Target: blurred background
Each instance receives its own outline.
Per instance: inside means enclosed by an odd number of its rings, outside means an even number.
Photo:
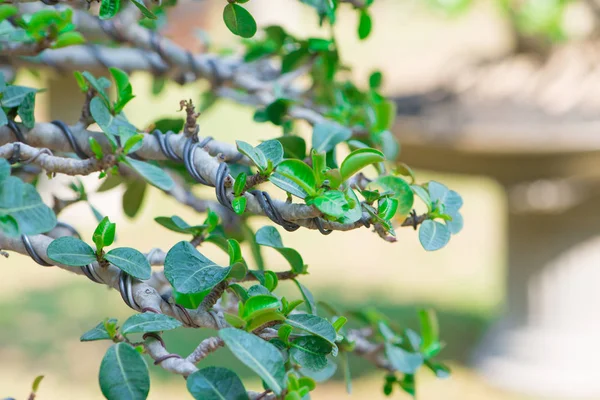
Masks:
[[[377,308],[402,326],[417,327],[416,309],[430,305],[438,312],[445,349],[441,354],[454,371],[448,380],[438,380],[425,371],[418,378],[418,399],[491,399],[600,398],[600,368],[597,363],[600,318],[595,315],[599,299],[600,248],[593,239],[600,230],[596,206],[600,132],[596,133],[600,75],[596,69],[594,1],[534,0],[524,1],[492,0],[377,0],[371,9],[375,27],[367,41],[357,40],[358,14],[343,6],[335,30],[342,56],[359,82],[367,83],[370,72],[382,70],[386,95],[398,98],[398,122],[395,131],[402,144],[400,160],[416,168],[418,181],[438,180],[463,195],[465,228],[442,250],[430,254],[421,248],[415,231],[398,228],[398,243],[388,244],[366,229],[323,236],[313,231],[282,232],[284,243],[300,251],[311,272],[304,281],[317,298],[347,310]],[[56,269],[42,268],[27,258],[13,254],[4,262],[0,298],[0,395],[26,399],[34,376],[45,375],[38,399],[101,399],[96,375],[108,343],[79,343],[79,335],[106,317],[124,319],[131,314],[116,292]],[[147,196],[140,216],[131,221],[123,213],[118,192],[92,194],[91,203],[117,223],[118,244],[146,251],[154,247],[167,249],[183,238],[156,225],[153,217],[176,214],[192,224],[204,219],[153,188]],[[209,33],[216,48],[236,45],[222,22],[222,2],[182,0],[171,12],[163,33],[190,50],[202,50],[198,28]],[[177,117],[180,99],[198,99],[207,86],[197,83],[182,87],[170,82],[159,97],[151,95],[152,77],[143,74],[133,74],[132,83],[136,97],[125,110],[130,120],[140,128],[162,117]],[[253,110],[224,101],[200,116],[201,133],[226,141],[242,140],[252,143],[280,135],[279,128],[252,122]],[[76,121],[82,102],[71,77],[49,72],[36,77],[27,71],[20,71],[17,82],[50,89],[38,96],[37,119],[42,122],[57,118]],[[280,24],[300,37],[318,33],[315,11],[295,0],[255,0],[247,4],[259,25]],[[382,399],[383,374],[352,358],[353,398]],[[181,379],[154,367],[150,399],[190,398]],[[89,238],[97,222],[85,204],[75,204],[60,216]],[[206,334],[191,330],[165,333],[166,342],[172,352],[189,353]],[[235,364],[227,350],[221,350],[202,363],[234,366],[252,389],[261,385],[249,371]],[[348,399],[341,375],[314,391],[313,399]],[[52,193],[68,196],[65,178],[42,181],[40,190],[49,201]],[[286,268],[284,260],[274,251],[266,250],[267,265],[276,271]],[[199,249],[216,262],[227,262],[221,251],[208,245]],[[99,183],[94,175],[83,180],[90,194]],[[282,282],[283,293],[298,293]],[[253,225],[258,228],[268,222],[255,218]],[[310,138],[310,127],[302,126],[302,134]],[[395,398],[409,398],[396,392]]]

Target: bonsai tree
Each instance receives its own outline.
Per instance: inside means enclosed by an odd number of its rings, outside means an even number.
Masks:
[[[374,312],[347,314],[317,300],[301,282],[311,263],[296,250],[285,246],[279,232],[310,228],[326,235],[367,228],[387,242],[396,242],[395,229],[406,227],[418,231],[418,239],[426,251],[441,249],[462,226],[460,195],[438,182],[419,182],[409,167],[399,162],[399,146],[390,131],[395,115],[395,104],[381,95],[382,73],[374,72],[367,82],[352,82],[332,32],[328,37],[296,37],[277,25],[261,28],[244,6],[247,0],[229,0],[224,6],[223,21],[233,34],[244,38],[236,52],[191,53],[157,32],[176,0],[158,4],[136,0],[104,0],[98,5],[75,1],[42,0],[45,4],[5,1],[0,7],[0,45],[4,73],[0,81],[0,249],[28,255],[43,267],[53,266],[115,289],[133,312],[124,322],[108,317],[80,337],[82,341],[106,340],[108,348],[99,369],[99,387],[106,399],[145,399],[151,390],[147,361],[187,379],[181,381],[195,399],[307,399],[317,384],[331,378],[337,368],[344,371],[350,388],[349,353],[364,358],[384,372],[384,392],[403,391],[415,395],[415,373],[424,367],[440,377],[448,376],[449,368],[433,359],[442,348],[434,311],[419,311],[420,332],[412,331]],[[170,249],[153,242],[153,248],[136,249],[115,245],[116,224],[92,206],[94,197],[76,177],[94,174],[102,181],[98,193],[125,187],[122,201],[125,214],[134,219],[149,184],[199,213],[198,220],[186,221],[176,215],[157,215],[155,229],[179,232],[182,240]],[[43,68],[71,71],[81,91],[81,115],[77,123],[35,121],[35,98],[40,89],[11,84],[18,67]],[[142,70],[154,76],[157,95],[166,79],[187,85],[202,79],[211,83],[209,91],[173,105],[183,118],[157,120],[151,127],[136,127],[128,121],[125,111],[134,94],[128,73]],[[198,115],[223,97],[255,108],[254,121],[281,127],[281,135],[255,145],[239,140],[232,144],[199,134]],[[368,38],[372,24],[369,0],[301,0],[316,11],[315,23],[334,26],[339,8],[352,7],[357,13],[357,33],[360,39]],[[229,351],[262,379],[263,387],[248,389],[230,369],[201,365],[209,353]],[[189,354],[172,354],[161,333],[173,329],[208,329],[217,331]],[[67,221],[56,222],[65,207],[86,201],[99,222],[92,237],[81,237]],[[72,176],[73,199],[54,198],[53,204],[44,204],[36,188],[39,174]],[[260,255],[267,246],[280,253],[289,268],[275,273]],[[218,265],[203,255],[204,246],[216,246],[229,255],[229,265]],[[298,290],[296,296],[281,296],[276,288],[282,280],[292,280]],[[198,184],[215,188],[213,198],[199,198],[192,189]],[[303,125],[313,130],[309,143],[296,133]],[[259,218],[265,225],[254,232],[247,221]],[[348,149],[348,156],[339,158],[338,149]],[[94,122],[100,130],[88,129]]]

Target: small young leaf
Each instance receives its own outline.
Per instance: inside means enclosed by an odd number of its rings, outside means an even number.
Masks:
[[[119,10],[120,2],[119,0],[101,0],[101,4],[99,14],[100,19],[109,19],[115,16]]]
[[[371,32],[372,26],[372,21],[370,15],[366,9],[361,9],[359,12],[358,36],[361,41],[367,38]]]
[[[68,31],[70,32],[65,32],[60,34],[56,39],[51,46],[51,48],[56,49],[69,46],[85,43],[85,39],[80,32],[72,31]]]
[[[111,223],[108,217],[104,217],[97,227],[93,235],[93,240],[96,245],[98,254],[105,246],[109,246],[114,242],[116,223]]]
[[[228,347],[237,358],[261,377],[266,384],[275,394],[280,395],[286,386],[284,362],[282,355],[276,347],[253,334],[234,328],[219,329],[218,333]]]
[[[234,34],[245,38],[249,38],[253,37],[257,30],[256,22],[250,13],[245,9],[239,5],[231,3],[224,7],[223,18],[228,29]]]
[[[235,197],[232,202],[232,206],[235,213],[239,215],[243,214],[244,211],[246,206],[247,200],[245,197],[241,196],[239,197]]]
[[[263,312],[266,310],[277,310],[281,305],[278,299],[270,295],[260,295],[251,297],[244,303],[244,307],[242,317],[247,320],[257,317],[257,312]]]
[[[375,71],[370,75],[369,80],[369,85],[371,89],[377,89],[382,86],[383,77],[382,73],[379,71]]]
[[[93,249],[87,244],[81,240],[73,237],[65,236],[66,237],[61,237],[51,242],[47,249],[47,254],[50,259],[58,263],[70,266],[83,266],[92,263],[96,261],[96,255]]]
[[[239,196],[241,195],[246,184],[247,178],[247,177],[246,173],[242,172],[235,179],[235,180],[233,188],[234,194],[235,196]]]
[[[107,340],[111,340],[111,336],[106,329],[104,322],[100,322],[96,327],[86,332],[81,336],[80,341],[84,342],[86,341]],[[117,320],[115,319],[111,319],[107,322],[116,324]]]
[[[128,274],[134,277],[142,280],[149,279],[151,275],[151,267],[148,261],[144,255],[136,249],[123,247],[124,248],[116,248],[105,254],[104,258],[112,264]]]
[[[44,377],[45,376],[41,375],[35,378],[32,384],[32,393],[35,394],[36,394],[39,388],[39,386],[41,382]]]
[[[175,329],[183,325],[182,323],[176,319],[163,314],[158,314],[149,312],[145,312],[140,314],[136,314],[127,319],[123,324],[121,331],[122,334],[157,332]]]
[[[152,13],[149,9],[145,7],[144,3],[140,0],[131,0],[134,5],[138,8],[145,17],[150,19],[153,20],[157,19],[157,16]]]
[[[89,141],[90,148],[94,154],[96,158],[96,159],[101,160],[104,156],[104,154],[102,148],[98,142],[93,137],[89,137],[88,141]]]
[[[363,168],[371,164],[381,162],[385,160],[385,156],[380,151],[370,148],[356,149],[346,157],[342,163],[340,170],[342,180],[345,181]]]
[[[197,400],[248,400],[249,398],[241,380],[236,374],[228,369],[220,367],[207,367],[195,372],[187,377],[187,388],[190,393]]]
[[[146,363],[140,354],[129,344],[122,342],[114,345],[109,348],[104,357],[100,367],[99,380],[102,393],[108,400],[120,400],[124,399],[133,400],[145,400],[148,395],[150,387],[150,380]]]

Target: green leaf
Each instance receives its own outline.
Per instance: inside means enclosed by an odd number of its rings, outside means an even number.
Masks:
[[[267,160],[261,149],[256,148],[245,142],[241,141],[236,141],[237,148],[241,153],[245,155],[258,167],[261,172],[267,169],[268,165]]]
[[[157,16],[152,13],[148,8],[146,8],[143,2],[138,0],[131,0],[134,5],[138,8],[145,17],[150,19],[152,20],[156,20]]]
[[[424,362],[430,370],[433,371],[436,376],[437,377],[442,379],[447,378],[450,376],[450,368],[445,365],[441,363],[435,363],[428,360]]]
[[[138,213],[141,209],[142,204],[145,197],[146,190],[148,185],[144,180],[138,179],[127,182],[127,186],[122,198],[122,204],[124,212],[129,218],[134,218]]]
[[[290,355],[302,368],[317,372],[322,370],[327,367],[327,360],[326,355],[330,353],[333,347],[327,341],[315,336],[305,336],[296,339],[292,342],[290,350]]]
[[[34,113],[35,105],[35,100],[36,92],[27,93],[20,105],[18,107],[17,112],[21,119],[23,125],[29,129],[33,128],[35,124],[35,117]]]
[[[4,234],[11,237],[15,237],[19,235],[19,227],[17,222],[12,216],[8,215],[2,215],[0,218],[0,231]]]
[[[8,215],[18,222],[19,230],[21,234],[33,235],[47,232],[54,228],[56,224],[56,217],[53,211],[43,203],[34,186],[24,183],[18,178],[9,176],[2,180],[0,187],[0,216],[4,215]],[[8,166],[6,160],[0,158],[0,166]]]
[[[37,90],[32,88],[20,86],[8,85],[2,93],[3,94],[2,98],[0,102],[3,107],[9,108],[18,107],[25,99],[27,95],[31,93],[35,93]]]
[[[274,173],[269,176],[269,181],[279,188],[296,196],[302,199],[306,198],[308,195],[304,189],[299,185],[290,179],[280,174],[275,171]]]
[[[312,294],[305,286],[301,284],[298,280],[294,279],[294,282],[300,291],[302,296],[304,300],[304,303],[308,312],[311,314],[316,315],[317,313],[317,305],[315,300]]]
[[[289,101],[285,99],[277,99],[268,105],[265,109],[266,116],[269,121],[276,125],[281,126],[283,123],[289,107]]]
[[[165,191],[173,189],[174,183],[170,176],[162,169],[149,163],[133,159],[129,157],[126,157],[126,164],[133,168],[137,172],[149,183],[158,188]]]
[[[314,196],[316,193],[316,179],[313,170],[305,163],[299,160],[290,159],[282,161],[276,168],[276,172],[299,186],[310,196]]]
[[[393,193],[392,197],[398,200],[398,206],[397,213],[400,215],[407,215],[411,210],[414,203],[414,196],[413,191],[408,183],[403,179],[396,176],[388,175],[386,176],[381,176],[369,185],[370,188],[380,189],[380,192],[391,192]]]
[[[290,264],[294,273],[304,273],[304,263],[300,254],[295,249],[284,247],[279,233],[275,227],[271,226],[266,226],[259,229],[256,233],[256,242],[260,245],[271,247],[277,250]]]
[[[280,142],[283,147],[284,155],[285,158],[291,158],[303,160],[306,156],[306,143],[302,137],[289,135],[288,136],[284,136],[274,139]]]
[[[157,332],[175,329],[183,325],[182,323],[176,319],[163,314],[158,314],[149,312],[145,312],[140,314],[136,314],[127,319],[123,324],[121,331],[122,334]]]
[[[8,124],[8,118],[4,110],[0,106],[0,126],[3,126]]]
[[[377,213],[379,217],[385,220],[390,220],[395,215],[398,208],[398,200],[394,198],[383,197],[379,200],[378,209]]]
[[[105,105],[108,109],[110,106],[110,101],[106,92],[106,88],[110,87],[110,83],[107,79],[102,77],[97,79],[90,73],[88,71],[84,71],[81,75],[82,75],[98,94]]]
[[[235,373],[228,369],[220,367],[207,367],[195,372],[187,377],[187,389],[196,400],[249,400],[248,395],[240,379]]]
[[[456,213],[462,207],[463,203],[462,197],[456,192],[448,189],[445,185],[434,181],[431,181],[427,184],[430,197],[432,203],[438,202],[444,205],[444,212],[451,214]]]
[[[451,234],[447,226],[439,222],[430,220],[426,220],[419,226],[419,240],[424,249],[428,251],[434,251],[442,248],[449,242]]]
[[[4,20],[17,14],[18,14],[18,9],[16,6],[10,5],[6,4],[8,5],[0,5],[0,22]],[[2,91],[4,87],[0,87],[0,91]]]
[[[342,192],[334,190],[330,190],[319,196],[312,199],[312,204],[325,214],[337,218],[342,218],[349,209],[350,208],[345,196]]]
[[[123,153],[126,154],[137,151],[138,150],[142,147],[144,135],[133,132],[134,134],[126,138],[125,143],[123,147]],[[125,137],[125,136],[121,134],[120,137],[121,135],[122,141]]]
[[[104,217],[95,230],[93,234],[93,240],[96,245],[98,254],[106,246],[110,246],[114,241],[116,225],[115,223],[111,223],[108,217]]]
[[[173,289],[173,296],[175,303],[180,305],[186,308],[193,309],[197,309],[204,299],[210,292],[211,290],[209,289],[199,293],[190,294],[186,294],[180,293]]]
[[[85,39],[83,35],[79,32],[73,31],[67,31],[69,32],[64,32],[59,35],[58,36],[51,46],[52,49],[56,49],[69,46],[85,43]]]
[[[205,290],[210,289],[225,279],[229,273],[231,269],[230,267],[224,268],[216,264],[201,254],[188,242],[183,241],[178,243],[169,250],[165,259],[164,269],[165,275],[168,280],[177,291],[185,294],[201,292]]]
[[[155,221],[166,228],[175,232],[184,233],[195,235],[200,234],[209,226],[205,224],[201,225],[191,226],[178,216],[174,216],[170,217],[159,217],[155,218]]]
[[[244,211],[247,203],[247,199],[245,197],[241,196],[239,197],[235,197],[232,202],[232,206],[235,213],[239,215],[243,214]]]
[[[39,386],[44,377],[45,376],[41,375],[35,378],[32,384],[32,393],[35,394],[36,394],[39,388]]]
[[[124,107],[130,100],[134,98],[132,87],[129,81],[129,78],[126,72],[112,66],[109,70],[116,84],[117,90],[117,101],[114,106],[114,113],[119,114]],[[137,6],[137,2],[135,0],[131,0],[136,4]]]
[[[104,154],[101,145],[97,142],[95,138],[91,137],[88,138],[88,139],[90,147],[96,158],[96,159],[101,160],[104,156]]]
[[[355,192],[351,188],[347,188],[345,192],[346,196],[346,200],[348,203],[349,207],[341,218],[338,219],[339,222],[346,224],[350,224],[356,222],[362,218],[362,206]]]
[[[393,125],[396,115],[396,103],[390,100],[385,100],[375,105],[376,121],[374,128],[373,126],[374,131],[378,132],[392,129]]]
[[[317,382],[325,382],[332,378],[335,373],[337,369],[337,363],[333,361],[328,357],[327,360],[327,364],[325,368],[319,371],[314,371],[306,368],[302,368],[298,371],[304,376],[309,377]],[[339,357],[343,360],[348,357],[344,357],[346,353],[342,353]]]
[[[313,148],[318,152],[328,152],[334,149],[336,145],[351,138],[352,132],[348,129],[338,124],[330,122],[324,122],[315,125],[313,129],[312,142]]]
[[[154,129],[157,129],[163,133],[170,131],[177,133],[182,131],[185,123],[185,120],[181,118],[164,118],[158,120],[154,122]]]
[[[431,210],[432,204],[432,203],[431,199],[427,190],[422,187],[418,185],[411,185],[411,187],[414,192],[427,206],[429,210]]]
[[[74,71],[73,74],[80,89],[82,93],[86,93],[88,91],[89,87],[86,81],[81,72],[77,71]]]
[[[372,28],[372,21],[370,15],[366,9],[361,9],[359,12],[358,36],[361,41],[367,38],[371,32]]]
[[[219,336],[221,337],[232,352],[239,360],[259,375],[266,384],[275,394],[280,395],[286,386],[284,362],[283,357],[276,347],[254,335],[238,329],[232,328],[225,328],[218,331]]]
[[[246,321],[236,315],[227,313],[224,313],[224,317],[227,322],[228,323],[233,327],[243,329],[246,325]]]
[[[249,298],[244,304],[243,312],[242,317],[247,320],[251,319],[256,317],[258,312],[263,312],[266,310],[276,310],[280,307],[280,303],[278,299],[270,295],[257,295]]]
[[[385,157],[382,152],[370,148],[356,149],[348,155],[344,160],[340,168],[340,171],[343,181],[345,181],[363,168],[371,164],[385,161]]]
[[[257,30],[256,22],[250,13],[242,7],[236,4],[229,4],[224,8],[223,17],[224,21],[228,29],[234,34],[246,38],[250,38],[254,36]]]
[[[119,0],[101,0],[101,4],[99,14],[100,19],[109,19],[115,16],[119,10],[120,2]]]
[[[462,215],[457,212],[450,214],[453,220],[449,221],[445,221],[445,223],[451,233],[451,234],[455,234],[459,233],[462,229],[464,224]]]
[[[267,310],[256,312],[255,314],[248,318],[249,320],[248,324],[245,329],[250,332],[255,330],[268,323],[271,323],[275,321],[285,321],[285,316],[281,312],[271,309],[265,309]]]
[[[438,353],[441,348],[441,345],[439,339],[439,327],[435,311],[431,309],[427,309],[425,310],[419,310],[419,317],[421,329],[421,335],[422,339],[420,349],[423,354],[428,358],[433,356]]]
[[[90,112],[93,118],[100,127],[114,149],[118,146],[115,136],[118,132],[118,122],[116,122],[108,107],[100,97],[94,97],[90,103]]]
[[[86,332],[81,336],[80,341],[84,342],[86,341],[109,340],[111,340],[111,337],[107,331],[105,327],[105,323],[101,322],[94,328]],[[117,320],[115,319],[111,319],[107,322],[116,324]]]
[[[303,46],[298,49],[292,51],[282,57],[281,73],[285,74],[294,70],[306,63],[309,60],[310,54],[307,47]]]
[[[77,238],[65,236],[66,237],[61,237],[51,242],[47,249],[47,254],[50,259],[58,263],[70,266],[83,266],[92,263],[96,261],[96,255],[93,249],[88,244]]]
[[[333,326],[325,319],[316,315],[306,314],[294,314],[289,316],[286,321],[288,324],[298,329],[300,329],[322,338],[331,344],[335,349],[336,347],[335,342],[337,334]]]
[[[104,357],[101,363],[99,376],[99,380],[102,393],[108,400],[145,400],[148,395],[150,387],[150,381],[147,366],[141,355],[130,345],[126,343],[117,343],[109,348]]]
[[[247,181],[247,177],[246,173],[242,172],[235,179],[233,190],[235,196],[239,196],[241,195],[243,191]]]
[[[151,275],[151,267],[145,256],[137,250],[132,248],[123,247],[121,248],[115,248],[104,255],[104,258],[112,264],[128,274],[134,277],[142,280],[149,279]]]
[[[271,162],[274,167],[278,165],[283,159],[284,155],[284,150],[282,144],[277,140],[270,140],[263,142],[256,147],[262,152],[266,159],[271,161]]]
[[[374,71],[369,77],[369,85],[371,89],[377,89],[382,85],[383,77],[382,73],[379,71]]]
[[[411,353],[404,349],[387,342],[385,345],[385,353],[387,358],[394,369],[405,374],[414,374],[424,362],[422,355],[418,353]]]

